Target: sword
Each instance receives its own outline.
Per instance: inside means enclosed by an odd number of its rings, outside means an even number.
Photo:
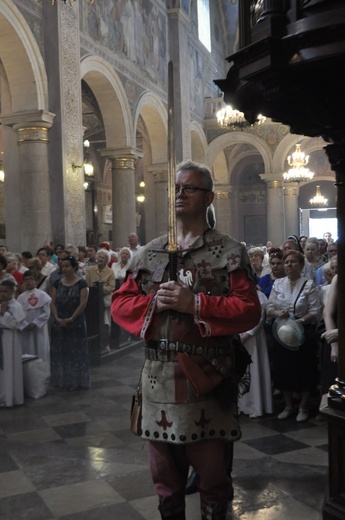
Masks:
[[[168,245],[167,247],[169,255],[169,276],[170,280],[177,280],[177,238],[176,215],[176,192],[175,187],[176,163],[175,140],[174,115],[174,105],[173,62],[170,60],[168,64]]]

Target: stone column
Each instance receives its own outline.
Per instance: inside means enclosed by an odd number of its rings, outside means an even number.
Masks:
[[[154,215],[148,215],[148,232],[151,228],[151,233],[148,234],[148,241],[167,232],[168,228],[168,199],[167,164],[157,164],[150,166],[149,171],[153,174],[155,199],[154,210]]]
[[[43,31],[45,47],[45,65],[47,70],[49,90],[49,109],[56,114],[56,120],[50,134],[49,160],[50,170],[50,179],[52,196],[51,205],[53,217],[53,240],[64,243],[85,244],[86,240],[84,183],[83,158],[82,98],[81,91],[80,58],[79,1],[70,6],[70,2],[65,3],[58,1],[53,8],[50,2],[42,2],[43,14]]]
[[[229,193],[231,193],[230,206],[230,216],[231,227],[229,224],[228,234],[235,239],[240,241],[244,241],[244,235],[240,232],[239,217],[239,185],[234,185],[229,187]],[[218,228],[218,223],[217,226]]]
[[[176,158],[177,162],[191,158],[190,114],[189,83],[189,76],[190,72],[189,67],[188,36],[189,26],[189,18],[182,8],[180,8],[180,0],[169,0],[167,3],[168,7],[169,37],[169,56],[173,63],[174,73],[174,101],[175,123],[175,138]]]
[[[299,236],[299,223],[298,206],[298,202],[299,190],[298,183],[289,183],[284,186],[285,213],[285,230],[286,238],[291,235],[295,235]]]
[[[221,232],[225,234],[231,235],[232,221],[231,217],[230,204],[230,200],[231,186],[226,189],[220,189],[217,187],[215,187],[215,194],[214,205],[216,213],[216,228]]]
[[[13,178],[10,156],[5,155],[4,169],[6,174],[5,188],[6,240],[9,249],[17,251],[29,250],[35,253],[45,240],[52,238],[52,224],[48,156],[48,129],[52,126],[54,114],[42,111],[21,113],[5,116],[1,119],[3,125],[11,126],[17,136],[18,172],[13,172]],[[4,145],[10,145],[5,149],[14,151],[14,143],[11,144],[13,133],[4,132]]]
[[[113,248],[123,247],[128,244],[128,235],[132,232],[136,232],[136,211],[135,188],[135,178],[134,173],[135,167],[135,163],[139,154],[143,153],[138,150],[134,154],[134,150],[125,150],[119,151],[106,149],[101,151],[101,155],[108,158],[112,163],[112,244]]]
[[[259,176],[267,183],[267,239],[272,242],[273,246],[279,247],[284,241],[286,236],[285,223],[284,196],[283,180],[277,176],[279,175],[264,174]]]

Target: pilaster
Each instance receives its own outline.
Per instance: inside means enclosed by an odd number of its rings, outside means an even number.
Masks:
[[[282,174],[264,174],[259,176],[267,183],[267,239],[271,241],[273,245],[278,247],[280,245],[284,242],[286,234],[285,227],[284,193]]]
[[[291,235],[295,235],[299,236],[299,225],[298,204],[299,188],[298,183],[285,183],[284,188],[285,215],[285,227],[286,225],[285,234],[285,238]]]
[[[189,18],[181,8],[176,7],[168,9],[169,35],[169,55],[173,63],[174,75],[174,103],[175,125],[175,138],[176,160],[179,162],[190,158],[191,154],[190,120],[189,77],[190,70],[189,69],[188,38]],[[172,2],[171,4],[179,6],[179,2]]]

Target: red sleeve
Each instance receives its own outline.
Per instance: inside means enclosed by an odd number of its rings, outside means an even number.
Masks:
[[[255,285],[248,277],[246,271],[242,269],[238,269],[229,274],[230,286],[230,294],[227,296],[210,296],[203,293],[195,294],[194,315],[195,321],[198,325],[202,336],[212,336],[237,334],[254,328],[260,320],[261,316],[261,306],[257,294]]]
[[[114,292],[112,296],[111,313],[114,320],[118,325],[134,335],[139,336],[145,333],[149,325],[153,315],[154,307],[154,300],[155,294],[143,295],[140,291],[137,282],[128,276],[126,281],[121,286],[118,290]]]
[[[242,268],[229,274],[230,282],[230,294],[226,296],[212,296],[202,293],[195,294],[194,320],[199,328],[201,336],[208,336],[231,335],[249,330],[257,325],[261,317],[261,307],[254,283],[248,278],[247,274]],[[155,294],[143,295],[140,291],[136,281],[128,277],[119,290],[113,292],[111,311],[114,321],[130,333],[142,337],[146,337],[150,326],[154,327],[154,322],[159,315],[154,316],[155,302]]]

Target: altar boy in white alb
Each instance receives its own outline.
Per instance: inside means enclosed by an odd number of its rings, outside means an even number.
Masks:
[[[51,297],[45,292],[36,288],[36,282],[33,271],[27,270],[23,276],[23,282],[26,290],[18,296],[17,301],[21,304],[26,316],[21,326],[22,350],[23,354],[29,354],[36,355],[44,361],[50,363],[50,347],[48,325],[50,314],[50,309]]]

